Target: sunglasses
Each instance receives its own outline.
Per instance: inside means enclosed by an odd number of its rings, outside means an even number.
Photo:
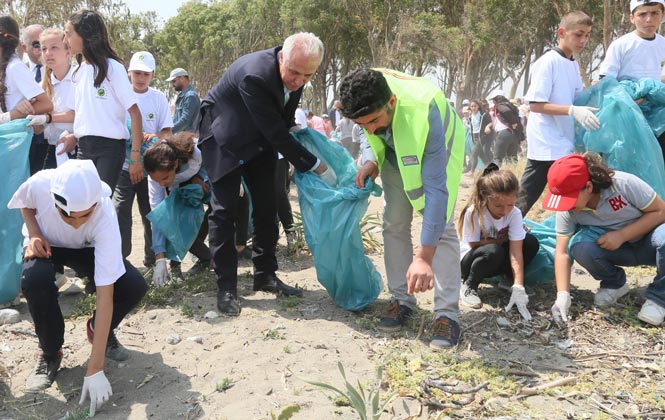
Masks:
[[[41,46],[40,41],[33,41],[31,44],[32,48],[41,48]]]

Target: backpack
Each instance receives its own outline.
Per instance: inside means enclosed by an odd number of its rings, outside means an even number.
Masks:
[[[501,121],[506,125],[520,142],[525,140],[525,133],[523,125],[519,116],[519,111],[513,104],[506,100],[497,104],[496,105],[496,112]]]

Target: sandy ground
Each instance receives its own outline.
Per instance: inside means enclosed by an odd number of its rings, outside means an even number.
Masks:
[[[374,304],[357,314],[336,307],[316,278],[311,258],[307,253],[288,257],[282,238],[278,252],[281,278],[289,284],[298,284],[306,289],[304,297],[295,303],[264,293],[251,291],[250,266],[244,262],[239,270],[242,313],[238,318],[205,319],[204,314],[215,309],[214,275],[209,276],[210,286],[206,291],[173,298],[165,305],[143,308],[131,314],[117,330],[118,339],[130,350],[131,358],[123,364],[107,360],[105,369],[113,387],[113,398],[96,414],[98,419],[269,419],[291,403],[302,407],[292,419],[358,419],[350,408],[334,406],[329,395],[302,380],[309,379],[343,386],[337,363],[342,362],[350,381],[371,385],[376,366],[399,353],[417,370],[427,369],[427,360],[493,361],[507,368],[521,368],[546,379],[554,375],[573,374],[587,365],[575,361],[565,335],[555,330],[547,320],[552,300],[551,288],[546,287],[530,301],[535,326],[525,328],[515,310],[511,315],[502,312],[509,297],[490,287],[482,289],[485,306],[477,312],[462,308],[461,324],[466,333],[455,351],[436,354],[428,349],[429,333],[428,326],[434,294],[430,292],[418,296],[426,328],[421,335],[418,320],[395,337],[378,332],[372,324],[388,302],[389,296],[386,289]],[[84,370],[91,349],[85,338],[85,317],[67,319],[63,363],[54,385],[42,394],[25,394],[23,389],[26,379],[34,365],[37,343],[27,306],[24,300],[17,309],[22,313],[18,324],[0,326],[0,382],[0,419],[46,419],[79,418],[83,410],[78,405]],[[476,411],[460,412],[459,417],[493,417],[493,413],[505,413],[506,404],[528,404],[528,410],[513,410],[514,418],[573,418],[589,418],[601,412],[586,399],[559,398],[550,394],[530,397],[528,402],[515,401],[515,396],[497,393],[476,402]],[[438,411],[421,407],[416,398],[420,394],[415,389],[403,391],[393,400],[383,418],[441,418]],[[573,283],[577,285],[576,302],[588,301],[597,284],[583,271],[575,270]],[[613,351],[619,351],[621,342],[630,350],[635,331],[628,328],[615,328],[608,324],[603,334],[612,334]],[[139,267],[142,260],[139,220],[135,218],[135,243],[131,261]],[[70,313],[84,295],[62,295],[61,304],[65,313]],[[369,213],[381,212],[382,199],[372,197]],[[384,277],[383,255],[375,254],[370,257]],[[471,181],[465,176],[458,209],[468,193]],[[499,317],[506,317],[513,325],[501,330],[495,321]],[[587,348],[575,349],[591,355],[598,353],[600,348]],[[176,334],[182,339],[178,344],[169,344],[167,340]],[[632,310],[636,312],[641,299],[637,291]],[[420,222],[417,218],[412,230],[417,239]],[[292,188],[292,203],[297,210],[296,188]],[[572,312],[582,321],[581,309],[576,305]],[[392,383],[384,376],[384,386]],[[660,357],[658,366],[665,367]]]

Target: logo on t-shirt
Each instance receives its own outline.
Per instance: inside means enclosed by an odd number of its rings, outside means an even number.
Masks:
[[[151,120],[155,119],[154,118],[154,114],[153,113],[149,113],[148,115],[148,119]]]
[[[612,209],[616,212],[628,206],[628,203],[624,201],[624,200],[621,195],[617,195],[616,197],[612,197],[608,199],[608,201]]]
[[[99,88],[97,91],[98,98],[105,99],[106,93],[105,89],[103,88]]]

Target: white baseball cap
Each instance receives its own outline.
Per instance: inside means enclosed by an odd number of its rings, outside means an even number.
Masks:
[[[50,183],[50,191],[53,195],[55,200],[55,204],[67,214],[73,212],[84,211],[90,208],[97,203],[104,197],[110,197],[112,192],[110,188],[105,182],[101,181],[96,168],[91,160],[70,159],[55,169],[55,173]]]
[[[637,7],[642,6],[649,3],[654,3],[661,4],[665,9],[665,0],[631,0],[630,5],[630,12],[633,13]]]
[[[146,51],[139,51],[134,54],[131,59],[129,66],[128,71],[133,71],[154,72],[156,67],[154,58],[152,54]]]

